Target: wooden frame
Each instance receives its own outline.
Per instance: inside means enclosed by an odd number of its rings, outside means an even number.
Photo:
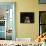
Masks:
[[[46,0],[38,0],[39,2],[39,4],[46,4]]]

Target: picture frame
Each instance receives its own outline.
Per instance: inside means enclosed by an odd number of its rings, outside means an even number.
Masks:
[[[39,35],[40,35],[46,32],[46,11],[39,11]]]
[[[26,23],[24,24],[29,23],[27,24],[31,23],[34,23],[34,12],[20,12],[20,23]]]
[[[39,4],[46,4],[46,0],[38,0],[39,2]]]
[[[0,2],[0,37],[1,35],[0,40],[16,40],[16,35],[15,37],[16,33],[15,35],[15,28],[17,28],[13,25],[15,25],[15,16],[16,12],[15,14],[16,10],[15,12],[16,8],[16,2]],[[14,19],[13,20],[13,18],[14,18]]]

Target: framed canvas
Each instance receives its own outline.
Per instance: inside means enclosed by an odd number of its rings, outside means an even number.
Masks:
[[[20,23],[34,23],[34,12],[20,12]]]
[[[39,35],[45,33],[46,31],[46,11],[39,11]]]
[[[46,4],[46,0],[38,0],[40,4]]]
[[[15,34],[16,36],[15,31],[15,15],[16,5],[15,4],[17,3],[13,2],[0,2],[0,40],[15,40]]]

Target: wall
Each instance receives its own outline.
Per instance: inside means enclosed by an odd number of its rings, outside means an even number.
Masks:
[[[39,10],[46,10],[45,7],[46,9],[46,5],[42,4],[44,5],[40,4],[38,4],[38,0],[2,0],[4,1],[0,1],[1,2],[16,2],[16,37],[19,38],[26,38],[24,37],[29,38],[36,38],[38,36],[39,32]],[[34,22],[35,20],[34,24],[20,24],[20,12],[34,12]]]
[[[38,24],[38,12],[39,8],[38,7],[37,0],[36,1],[34,0],[19,0],[18,3],[16,1],[16,4],[18,4],[17,8],[16,6],[17,10],[17,17],[16,15],[17,19],[17,37],[20,38],[26,38],[24,37],[29,38],[35,38],[35,36],[39,35],[36,33],[40,31],[39,30],[38,27],[39,29]],[[20,12],[35,12],[34,17],[35,17],[34,22],[35,20],[34,24],[20,24]],[[37,27],[36,28],[36,26],[37,26]]]

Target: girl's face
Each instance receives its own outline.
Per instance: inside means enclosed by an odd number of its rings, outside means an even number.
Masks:
[[[29,17],[28,16],[24,19],[29,20]]]

